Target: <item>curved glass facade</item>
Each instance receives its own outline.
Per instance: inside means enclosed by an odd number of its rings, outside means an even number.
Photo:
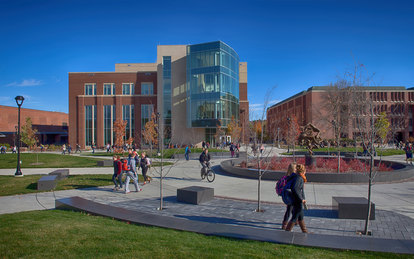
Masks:
[[[231,47],[220,41],[187,46],[187,119],[188,127],[200,127],[200,128],[221,126],[226,128],[233,115],[237,121],[239,116],[239,56]]]

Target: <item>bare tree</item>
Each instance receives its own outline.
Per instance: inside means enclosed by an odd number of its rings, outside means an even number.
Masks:
[[[368,188],[368,194],[367,215],[365,221],[365,226],[363,232],[366,236],[368,233],[368,229],[371,213],[371,202],[372,186],[375,175],[374,168],[374,159],[375,153],[374,142],[376,141],[376,137],[379,136],[380,128],[375,126],[375,121],[377,117],[374,111],[375,107],[375,103],[372,95],[373,93],[369,91],[369,87],[372,81],[372,76],[367,75],[364,65],[360,64],[355,64],[353,71],[346,74],[349,87],[351,90],[351,96],[349,105],[354,122],[356,132],[364,143],[369,143],[368,153],[369,157]]]

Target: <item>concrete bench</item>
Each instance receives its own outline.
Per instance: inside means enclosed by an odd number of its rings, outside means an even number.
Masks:
[[[177,189],[177,201],[182,202],[194,204],[198,205],[198,204],[209,201],[213,199],[214,199],[214,190],[213,188],[197,186],[191,186],[185,188]]]
[[[58,176],[56,175],[48,175],[40,178],[37,183],[37,190],[47,191],[55,188],[57,184]]]
[[[368,208],[368,200],[363,197],[332,197],[332,204],[333,210],[338,210],[338,218],[343,219],[366,219]],[[375,220],[375,204],[371,202],[371,209],[370,220]]]
[[[51,175],[55,175],[57,176],[57,180],[61,180],[67,178],[69,175],[69,169],[59,169],[54,171],[48,174]]]
[[[113,165],[113,161],[108,159],[109,160],[105,160],[97,161],[97,166],[102,166],[100,167],[107,166],[111,166]]]

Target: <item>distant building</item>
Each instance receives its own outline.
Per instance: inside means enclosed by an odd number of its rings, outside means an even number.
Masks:
[[[276,136],[278,127],[280,132],[288,117],[295,115],[300,126],[302,126],[308,123],[312,123],[321,130],[321,134],[324,139],[334,139],[334,130],[331,124],[322,118],[327,114],[323,104],[326,97],[329,87],[323,86],[314,86],[282,101],[272,106],[267,109],[267,130]],[[373,101],[374,109],[374,113],[377,117],[381,112],[386,112],[391,125],[390,127],[395,141],[406,141],[409,137],[413,135],[414,94],[414,88],[396,87],[390,87],[364,87],[358,88],[364,92]],[[360,134],[359,133],[352,118],[348,123],[348,127],[344,128],[341,133],[341,138],[347,138],[352,139]]]
[[[21,126],[25,125],[27,116],[31,118],[33,128],[37,130],[37,136],[40,144],[55,144],[55,145],[67,143],[68,137],[68,113],[37,110],[33,109],[21,108],[21,116],[20,120]],[[0,105],[0,143],[7,143],[12,146],[16,144],[17,129],[18,123],[18,108],[16,107],[4,106]]]
[[[109,144],[114,144],[115,140],[113,129],[113,122],[119,119],[127,121],[126,139],[132,137],[138,146],[143,145],[142,134],[145,124],[149,121],[152,113],[160,113],[163,135],[165,139],[164,144],[195,144],[203,141],[207,141],[213,144],[217,126],[227,127],[232,117],[241,122],[243,127],[247,126],[249,118],[249,107],[247,97],[247,63],[239,61],[239,56],[232,48],[220,41],[191,45],[157,45],[157,59],[155,63],[137,63],[115,64],[115,72],[69,72],[69,141],[72,146],[78,143],[83,147],[95,144],[99,147]]]

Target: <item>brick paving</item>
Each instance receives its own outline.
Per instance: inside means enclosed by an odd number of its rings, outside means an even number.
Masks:
[[[271,204],[267,203],[260,205],[264,212],[254,212],[257,207],[257,203],[230,199],[216,198],[211,201],[196,205],[177,202],[175,196],[169,196],[164,199],[164,205],[165,209],[161,211],[157,210],[159,206],[159,199],[155,198],[131,200],[125,201],[114,201],[108,200],[100,202],[128,209],[170,217],[182,218],[195,221],[254,227],[259,228],[280,230],[283,217],[285,210],[285,206],[280,204]],[[305,213],[305,221],[310,232],[316,234],[320,234],[346,236],[358,236],[357,231],[363,230],[365,225],[365,220],[341,219],[337,219],[337,212],[326,206],[311,206]],[[376,220],[371,220],[369,230],[372,230],[372,236],[378,238],[399,239],[414,240],[414,219],[394,212],[376,209]],[[295,232],[300,232],[300,228],[297,226],[292,230]]]

